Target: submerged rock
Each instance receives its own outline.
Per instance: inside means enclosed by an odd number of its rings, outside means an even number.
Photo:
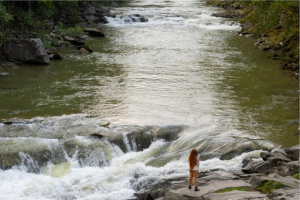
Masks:
[[[93,36],[101,37],[105,37],[105,35],[97,29],[95,28],[85,28],[83,31],[88,33]]]
[[[14,166],[19,166],[23,165],[29,172],[39,172],[43,166],[45,166],[49,161],[55,164],[66,161],[64,152],[61,146],[57,145],[56,141],[50,140],[46,140],[27,138],[23,139],[17,138],[18,139],[11,138],[7,139],[0,139],[0,169],[9,169]]]
[[[52,49],[47,49],[46,51],[50,58],[50,60],[61,60],[62,58],[62,56],[58,53]]]

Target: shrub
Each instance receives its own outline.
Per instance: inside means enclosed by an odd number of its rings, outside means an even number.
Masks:
[[[13,19],[13,15],[9,14],[7,11],[5,6],[0,3],[0,24],[5,25],[11,20]]]
[[[293,174],[293,178],[298,179],[300,179],[299,174],[295,174],[294,176]]]
[[[82,28],[76,25],[74,26],[76,27],[73,27],[67,28],[66,33],[67,35],[74,36],[75,34],[82,33],[83,32]]]
[[[266,181],[261,182],[261,184],[259,186],[255,187],[255,189],[262,192],[263,193],[267,194],[272,190],[282,188],[282,184],[278,182],[270,180]]]

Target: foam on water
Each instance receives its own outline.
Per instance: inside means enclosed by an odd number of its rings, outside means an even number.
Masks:
[[[0,199],[7,200],[15,199],[28,200],[46,199],[51,200],[75,199],[86,200],[100,199],[109,200],[119,200],[126,199],[133,195],[135,191],[141,189],[149,184],[154,183],[164,178],[173,178],[185,175],[188,179],[188,164],[187,160],[188,154],[175,161],[172,161],[161,167],[147,166],[145,163],[153,158],[153,156],[162,150],[166,144],[163,140],[159,140],[151,144],[149,148],[139,152],[134,152],[124,153],[116,152],[109,165],[101,167],[86,166],[81,167],[75,156],[69,160],[69,163],[61,164],[57,165],[49,164],[42,173],[38,174],[29,173],[19,168],[15,168],[8,170],[0,170]],[[245,153],[230,160],[225,161],[216,158],[205,161],[201,161],[200,166],[200,171],[217,168],[221,168],[227,170],[233,170],[240,169],[242,160],[247,157],[251,157],[258,158],[261,151],[252,151],[254,152]]]
[[[215,17],[211,15],[215,12],[202,8],[194,9],[180,7],[174,8],[148,8],[147,10],[135,8],[131,9],[121,8],[117,9],[115,17],[105,16],[108,22],[107,26],[116,26],[114,27],[123,26],[152,26],[171,25],[175,25],[179,28],[192,26],[200,29],[217,30],[233,30],[237,31],[240,30],[240,24],[236,21]],[[139,14],[144,16],[150,21],[146,22],[135,22],[127,16],[131,14]]]

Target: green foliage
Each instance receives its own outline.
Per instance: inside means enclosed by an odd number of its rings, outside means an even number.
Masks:
[[[80,27],[76,25],[74,26],[76,27],[72,27],[68,28],[67,27],[66,34],[72,36],[76,34],[82,33],[83,31],[84,30]]]
[[[223,193],[232,191],[236,190],[243,191],[248,191],[248,189],[239,187],[233,187],[229,188],[226,188],[220,191],[213,192],[216,193]]]
[[[60,20],[57,24],[58,31],[59,30],[63,30],[64,28],[64,26],[62,22]]]
[[[248,14],[243,20],[242,22],[251,22],[254,26],[249,30],[253,33],[257,35],[276,31],[280,29],[284,31],[285,35],[293,35],[296,33],[296,29],[298,29],[299,21],[299,7],[298,2],[292,1],[252,1],[244,11],[244,13]]]
[[[293,174],[293,178],[298,179],[300,179],[299,174],[295,174],[294,176]]]
[[[20,16],[20,20],[18,24],[19,24],[20,28],[24,30],[33,30],[37,29],[39,24],[39,19],[38,21],[35,17],[35,14],[33,12],[29,13],[25,12],[26,11],[21,11],[20,15],[18,16]]]
[[[267,194],[272,190],[282,188],[282,184],[278,182],[269,180],[270,181],[263,181],[259,186],[255,187],[255,189],[262,192],[263,193]]]
[[[0,2],[0,24],[2,25],[6,25],[9,21],[13,19],[13,15],[9,14],[7,11],[6,7],[3,5],[2,6],[2,2]]]
[[[54,6],[52,2],[53,1],[47,1],[43,0],[45,1],[37,1],[36,12],[40,15],[44,16],[48,18],[48,17],[52,17],[53,16],[55,7]]]
[[[40,35],[41,40],[44,45],[45,49],[49,49],[53,48],[57,41],[56,39],[50,38],[47,37],[48,33],[44,31],[41,31],[39,35]]]

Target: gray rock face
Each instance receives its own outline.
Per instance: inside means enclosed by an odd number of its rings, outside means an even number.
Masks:
[[[275,165],[277,165],[278,162],[291,162],[292,160],[285,155],[280,153],[273,153],[265,152],[261,152],[261,156],[263,160],[268,161]]]
[[[87,3],[83,9],[82,7],[81,17],[83,20],[90,24],[107,23],[108,23],[104,15],[110,12],[110,10],[103,8],[93,4],[94,3]]]
[[[262,161],[264,162],[258,161],[254,161],[250,158],[251,159],[245,159],[243,162],[243,166],[242,171],[246,173],[262,173],[267,174],[272,171],[272,170],[274,166],[268,161]]]
[[[35,63],[42,64],[48,64],[50,61],[49,57],[46,51],[42,42],[39,38],[34,38],[36,39],[12,39],[4,42],[2,46],[2,53],[9,55],[11,58],[19,60],[25,62]]]
[[[299,200],[300,198],[300,193],[299,189],[277,189],[279,190],[275,190],[271,191],[269,195],[268,195],[271,199],[276,200]]]
[[[255,187],[260,185],[261,182],[268,181],[268,180],[275,181],[280,183],[284,186],[286,187],[297,188],[299,187],[299,180],[296,179],[291,177],[283,177],[279,175],[275,174],[272,174],[268,176],[257,176],[255,175],[251,177],[249,183]]]
[[[299,160],[299,157],[300,145],[297,145],[289,148],[285,148],[287,149],[285,150],[289,157],[294,160]]]
[[[178,138],[178,136],[184,128],[180,126],[176,126],[156,127],[138,127],[131,126],[127,127],[122,127],[124,128],[114,130],[110,132],[100,131],[101,132],[91,134],[91,136],[99,138],[106,138],[110,142],[115,144],[120,147],[123,152],[134,151],[141,151],[149,147],[153,141],[159,139],[163,139],[167,141],[172,141]],[[127,134],[121,134],[125,132]],[[127,144],[125,143],[127,139]]]
[[[282,176],[291,176],[295,174],[299,173],[299,167],[300,169],[299,161],[295,161],[287,163],[281,162],[278,163],[277,171],[278,169],[277,174],[278,174]]]

